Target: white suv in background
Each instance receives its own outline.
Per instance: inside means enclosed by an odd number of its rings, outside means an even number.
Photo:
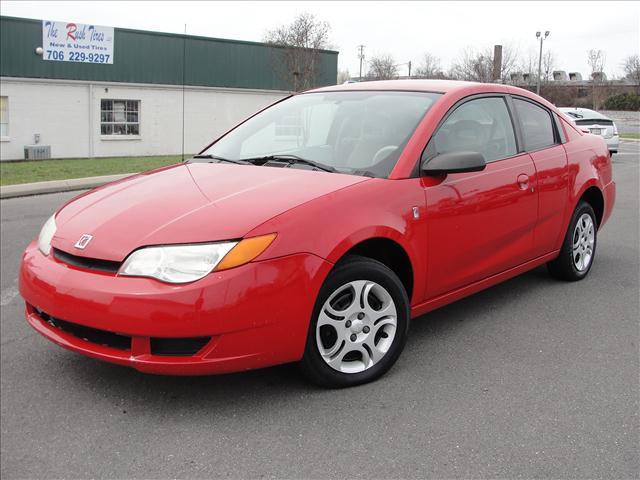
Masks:
[[[589,131],[589,133],[603,137],[607,144],[610,154],[618,153],[619,141],[618,130],[613,120],[593,110],[584,108],[564,107],[558,109],[565,114],[573,123],[580,127]]]

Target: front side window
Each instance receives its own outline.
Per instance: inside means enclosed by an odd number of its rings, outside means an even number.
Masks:
[[[140,100],[110,100],[103,99],[101,102],[101,135],[140,135],[139,113]]]
[[[467,151],[482,153],[487,163],[516,155],[517,151],[514,130],[505,101],[502,97],[490,97],[471,100],[457,107],[441,126],[430,142],[429,147],[429,156],[432,157],[439,154],[452,152]]]
[[[8,137],[8,128],[9,124],[8,115],[8,96],[0,96],[0,137]]]
[[[521,126],[525,150],[530,151],[538,150],[553,145],[555,142],[552,121],[550,114],[544,109],[528,101],[514,98],[513,101]]]
[[[395,165],[404,147],[422,118],[441,95],[437,93],[385,91],[343,91],[300,94],[277,104],[253,117],[223,137],[202,153],[234,160],[251,159],[273,155],[294,155],[333,168],[339,172],[380,177],[387,177]]]

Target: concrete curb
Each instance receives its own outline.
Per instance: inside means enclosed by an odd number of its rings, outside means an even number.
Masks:
[[[0,199],[61,192],[89,189],[111,182],[122,179],[135,174],[135,173],[123,174],[59,180],[23,184],[0,186]]]

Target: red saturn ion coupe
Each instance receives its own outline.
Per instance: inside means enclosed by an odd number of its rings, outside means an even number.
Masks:
[[[92,357],[157,374],[196,375],[239,371],[298,361],[305,375],[322,386],[343,387],[371,381],[385,373],[399,357],[407,337],[410,319],[546,263],[551,275],[568,281],[584,279],[593,264],[598,232],[612,212],[615,195],[611,161],[603,138],[578,131],[547,101],[527,91],[506,85],[417,80],[360,83],[322,88],[286,98],[249,118],[185,163],[139,174],[80,195],[61,208],[44,225],[38,239],[28,246],[21,265],[20,290],[26,301],[26,319],[38,332],[63,347]]]

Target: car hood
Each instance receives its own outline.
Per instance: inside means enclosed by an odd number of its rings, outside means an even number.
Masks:
[[[141,246],[218,241],[240,238],[262,223],[290,209],[313,199],[369,179],[364,177],[291,168],[263,167],[208,163],[191,163],[178,165],[133,176],[88,192],[76,198],[63,207],[56,215],[57,230],[52,240],[52,246],[74,255],[121,262],[132,251]],[[75,247],[76,243],[84,233],[93,237],[83,250]]]

